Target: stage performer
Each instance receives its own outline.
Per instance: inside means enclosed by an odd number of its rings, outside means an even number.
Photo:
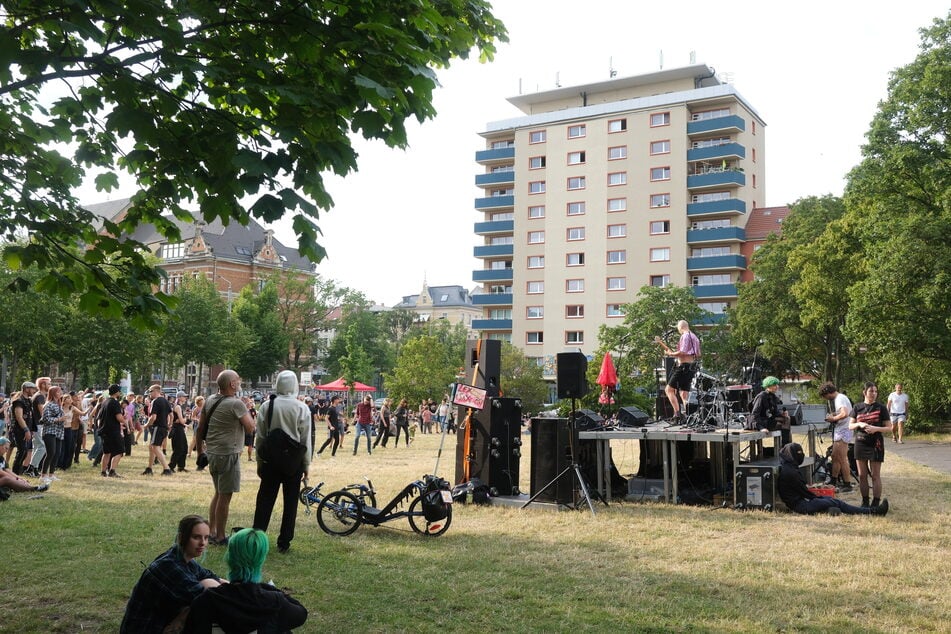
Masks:
[[[681,335],[676,350],[670,350],[658,337],[657,341],[664,347],[667,356],[674,357],[677,361],[677,365],[667,381],[665,392],[673,411],[672,422],[682,422],[686,419],[680,402],[687,403],[692,382],[697,370],[697,362],[701,353],[700,342],[697,336],[690,331],[689,325],[686,320],[680,320],[676,326]],[[678,402],[678,392],[680,397]]]
[[[819,496],[809,490],[800,469],[805,457],[804,451],[801,445],[797,443],[791,443],[782,447],[780,454],[781,460],[777,484],[779,496],[790,510],[796,513],[811,515],[826,511],[832,508],[836,508],[843,514],[887,515],[888,510],[888,502],[886,498],[879,506],[871,507],[858,507],[850,505],[836,498]]]
[[[884,434],[893,430],[888,410],[877,400],[878,392],[877,385],[873,382],[866,382],[863,389],[864,401],[856,405],[853,411],[853,421],[850,426],[854,433],[855,445],[854,451],[859,475],[859,484],[863,500],[862,505],[869,506],[869,479],[871,477],[872,507],[878,506],[881,500],[882,488],[881,469],[884,458]]]
[[[827,382],[820,387],[819,392],[820,396],[827,400],[833,401],[834,412],[826,416],[825,420],[833,426],[832,479],[831,483],[836,485],[843,490],[851,490],[851,475],[849,467],[848,454],[849,445],[852,441],[852,432],[849,425],[853,406],[847,396],[839,392],[834,384]]]
[[[756,429],[763,431],[773,431],[778,428],[782,430],[781,445],[785,445],[791,443],[790,417],[786,409],[782,407],[782,402],[777,395],[780,382],[778,378],[768,375],[761,383],[763,390],[755,397],[751,407],[751,417]]]

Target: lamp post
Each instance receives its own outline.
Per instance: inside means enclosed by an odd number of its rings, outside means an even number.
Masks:
[[[228,300],[228,306],[229,314],[231,313],[232,305],[232,286],[231,282],[220,274],[216,274],[218,278],[219,278],[227,284],[228,288],[227,294]]]

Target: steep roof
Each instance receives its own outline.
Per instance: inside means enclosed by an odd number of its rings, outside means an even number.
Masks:
[[[779,206],[775,207],[754,208],[750,213],[746,226],[745,231],[747,241],[765,240],[768,235],[780,232],[782,227],[782,223],[789,214],[790,210],[788,206]]]
[[[472,307],[473,305],[468,292],[464,287],[457,285],[452,285],[448,286],[427,286],[431,301],[432,307],[448,307],[457,306]],[[420,294],[403,296],[402,301],[393,307],[396,309],[411,309],[418,306],[420,298]]]

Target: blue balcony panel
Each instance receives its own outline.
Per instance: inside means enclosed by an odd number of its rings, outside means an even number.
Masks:
[[[745,122],[743,118],[737,115],[729,115],[724,117],[688,122],[687,127],[687,131],[688,135],[702,134],[721,131],[740,132],[745,131]]]
[[[474,223],[474,232],[478,235],[490,235],[510,233],[514,232],[514,220],[498,220],[496,221],[490,221]]]
[[[688,175],[687,182],[688,189],[702,189],[741,186],[745,186],[745,174],[734,170],[727,170],[719,172],[712,172],[704,174],[694,175]]]
[[[693,161],[736,158],[740,159],[745,158],[745,147],[738,143],[728,143],[717,146],[689,149],[687,153],[687,161]]]
[[[514,207],[514,195],[504,195],[502,196],[493,196],[481,198],[476,198],[474,205],[477,210],[483,210],[508,207]]]
[[[470,326],[475,330],[506,330],[511,331],[512,327],[512,319],[473,319]]]
[[[511,306],[513,301],[513,293],[484,293],[482,294],[475,294],[470,296],[473,305],[478,306]]]
[[[714,313],[706,316],[697,321],[697,325],[714,325],[724,323],[727,319],[727,313]]]
[[[691,229],[687,231],[687,240],[688,244],[723,242],[740,242],[745,241],[745,229],[741,227],[720,227],[722,228],[700,229]]]
[[[688,203],[687,208],[687,213],[688,217],[694,217],[708,215],[720,215],[729,214],[736,215],[746,213],[746,201],[736,198],[729,199],[695,203]]]
[[[514,160],[515,154],[515,147],[482,150],[475,153],[475,158],[476,162],[485,164],[510,160]]]
[[[746,264],[745,255],[737,254],[701,257],[687,257],[687,271],[714,270],[746,270]]]
[[[483,269],[473,271],[473,281],[479,282],[488,281],[511,281],[513,278],[513,273],[512,269]]]
[[[737,297],[737,290],[735,284],[717,284],[713,285],[701,285],[692,287],[694,294],[697,299],[717,298],[733,298]]]
[[[515,177],[514,171],[510,171],[506,172],[499,172],[479,174],[475,175],[475,182],[476,186],[487,187],[502,184],[509,184],[514,183]]]
[[[474,257],[479,258],[484,258],[504,256],[512,256],[514,252],[514,245],[510,244],[504,244],[502,245],[487,245],[474,247]]]

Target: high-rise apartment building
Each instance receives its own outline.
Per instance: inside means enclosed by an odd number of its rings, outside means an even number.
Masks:
[[[623,304],[633,301],[642,285],[690,285],[702,306],[719,315],[737,299],[736,285],[747,264],[741,249],[749,210],[764,203],[764,122],[732,85],[721,82],[707,65],[692,66],[517,96],[509,99],[525,116],[489,123],[482,134],[486,148],[475,153],[480,170],[475,183],[485,194],[474,202],[476,210],[484,215],[474,226],[479,242],[473,254],[485,264],[472,275],[484,291],[471,299],[485,311],[472,325],[485,337],[509,340],[531,356],[541,358],[551,374],[555,354],[569,349],[593,354],[600,324],[621,323]]]

